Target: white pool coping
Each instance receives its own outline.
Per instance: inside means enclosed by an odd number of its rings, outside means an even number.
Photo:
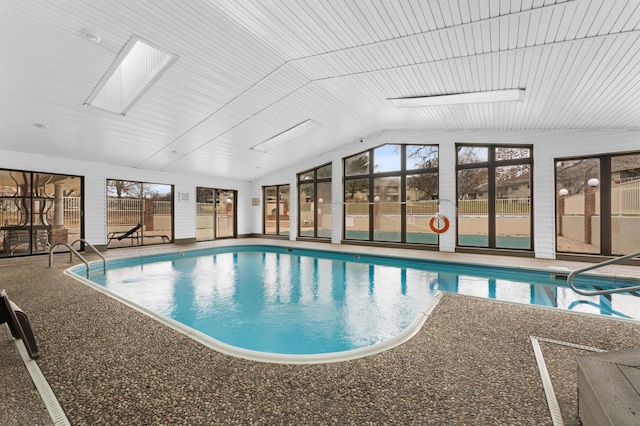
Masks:
[[[442,292],[437,291],[409,326],[401,333],[385,341],[369,346],[346,351],[315,354],[280,354],[256,351],[241,348],[224,343],[171,318],[159,314],[150,309],[145,307],[122,296],[73,272],[78,265],[65,269],[64,273],[102,293],[144,314],[169,327],[189,337],[203,345],[223,354],[253,361],[282,364],[315,364],[339,362],[361,358],[383,352],[393,348],[411,339],[421,328],[430,314],[437,305],[442,297]]]

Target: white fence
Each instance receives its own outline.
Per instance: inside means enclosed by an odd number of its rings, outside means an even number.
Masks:
[[[635,216],[640,215],[640,180],[635,180],[611,186],[611,212],[612,216]],[[565,215],[583,215],[585,207],[584,200],[584,192],[578,194],[565,196]],[[600,212],[600,190],[595,190],[596,211]]]

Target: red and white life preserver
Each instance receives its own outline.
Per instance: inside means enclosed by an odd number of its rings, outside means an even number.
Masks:
[[[430,220],[429,225],[430,229],[435,233],[440,234],[445,232],[449,229],[450,225],[449,219],[440,213],[435,214]],[[438,227],[440,224],[440,220],[444,223],[441,229],[436,226],[436,221],[438,221]]]

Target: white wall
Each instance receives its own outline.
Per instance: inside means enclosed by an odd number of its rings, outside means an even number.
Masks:
[[[555,258],[555,189],[554,158],[561,158],[631,151],[640,151],[640,132],[628,131],[545,131],[496,132],[454,131],[390,130],[376,136],[346,146],[341,149],[282,170],[277,173],[252,182],[251,190],[255,197],[261,197],[261,187],[267,185],[290,184],[294,196],[296,191],[296,174],[329,162],[333,162],[333,194],[334,210],[332,243],[340,243],[342,224],[342,158],[385,143],[411,143],[438,144],[440,148],[440,200],[456,200],[455,173],[455,143],[516,144],[524,144],[533,145],[534,180],[533,185],[534,219],[534,250],[537,258]],[[440,236],[440,251],[455,251],[455,221],[452,220],[450,231]],[[451,219],[455,218],[455,207],[446,201],[440,204],[444,213]],[[261,233],[261,211],[256,209],[257,214],[253,218],[254,232]],[[292,231],[296,229],[296,211],[297,206],[292,197],[291,212],[291,223]]]
[[[196,232],[195,218],[196,206],[196,187],[200,186],[234,190],[238,190],[238,235],[253,232],[252,214],[249,183],[221,178],[197,175],[171,173],[115,166],[103,164],[6,151],[0,151],[0,168],[64,174],[84,177],[84,192],[85,208],[84,212],[85,228],[85,239],[90,243],[96,245],[106,244],[106,179],[117,179],[174,185],[175,199],[175,239],[195,238]],[[188,193],[188,201],[179,201],[179,193]]]
[[[554,159],[606,153],[640,151],[640,133],[632,131],[543,131],[499,132],[392,130],[345,146],[340,149],[313,158],[252,182],[246,182],[199,175],[170,173],[131,168],[5,151],[0,151],[0,168],[26,170],[83,176],[85,180],[85,237],[92,244],[106,244],[106,179],[110,178],[175,185],[175,194],[189,193],[189,201],[179,201],[176,196],[175,211],[175,238],[195,238],[195,203],[197,186],[238,190],[238,234],[262,233],[262,186],[288,184],[291,188],[291,240],[296,238],[297,200],[296,173],[331,162],[333,166],[333,224],[332,243],[340,243],[342,228],[342,158],[385,143],[413,143],[440,144],[440,199],[455,200],[455,143],[530,144],[534,146],[534,182],[533,191],[534,213],[534,246],[536,258],[555,258],[555,212]],[[455,251],[455,220],[452,220],[450,231],[441,235],[440,251]],[[455,208],[445,201],[441,207],[450,220],[455,218]],[[251,198],[260,198],[260,206],[252,206]]]

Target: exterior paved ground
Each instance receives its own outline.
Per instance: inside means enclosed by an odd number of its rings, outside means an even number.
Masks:
[[[38,363],[71,423],[77,425],[343,424],[526,425],[552,424],[530,340],[531,335],[613,350],[640,346],[640,323],[446,294],[415,338],[387,352],[352,361],[318,365],[283,365],[254,362],[222,355],[61,273],[68,265],[66,255],[56,255],[54,268],[48,268],[46,257],[0,260],[0,287],[29,315],[42,354]],[[7,329],[0,333],[0,425],[45,425],[51,423],[19,358]],[[566,424],[576,424],[575,350],[543,342],[542,346]],[[112,250],[109,256],[124,256],[134,251]],[[512,259],[504,261],[541,264],[540,260]],[[489,257],[491,264],[501,263],[501,258]],[[431,253],[427,256],[443,257],[447,255]]]

